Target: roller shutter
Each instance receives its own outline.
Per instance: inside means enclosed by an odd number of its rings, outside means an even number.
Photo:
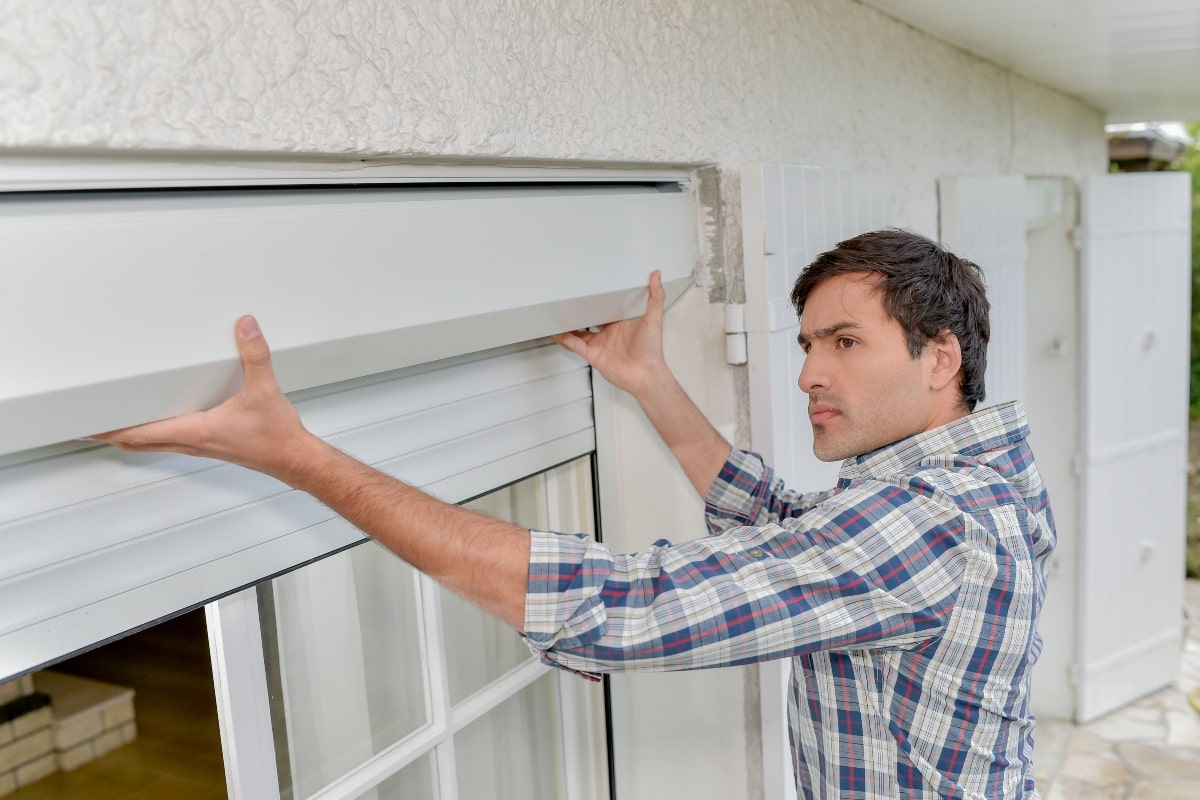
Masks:
[[[0,335],[24,345],[0,386],[0,645],[0,678],[16,675],[360,542],[362,535],[318,502],[268,477],[231,465],[173,455],[126,454],[72,438],[210,405],[233,391],[240,374],[231,340],[232,320],[247,310],[257,314],[275,350],[277,370],[310,429],[361,460],[451,501],[460,501],[593,450],[590,375],[585,363],[538,337],[641,313],[646,274],[660,267],[672,297],[689,281],[697,250],[692,196],[675,186],[611,186],[165,192],[14,193],[0,198],[0,245],[8,255],[0,293]],[[19,335],[40,323],[50,331],[45,337]]]

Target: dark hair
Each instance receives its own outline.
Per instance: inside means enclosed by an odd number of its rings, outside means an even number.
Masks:
[[[810,294],[824,280],[837,275],[856,273],[874,273],[882,277],[878,284],[885,312],[900,323],[905,332],[909,352],[914,359],[919,357],[930,340],[940,338],[948,331],[957,337],[962,355],[960,378],[961,404],[970,411],[985,397],[984,377],[990,333],[989,308],[982,272],[976,264],[953,255],[935,243],[921,236],[901,230],[884,230],[863,234],[839,243],[835,248],[818,256],[799,276],[790,297],[800,316]]]

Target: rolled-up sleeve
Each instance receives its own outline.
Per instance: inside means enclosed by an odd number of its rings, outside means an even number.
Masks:
[[[531,530],[531,547],[525,610],[525,635],[535,649],[543,651],[560,644],[567,648],[595,642],[606,624],[607,614],[602,597],[602,589],[612,572],[614,559],[608,548],[581,534],[565,534]]]

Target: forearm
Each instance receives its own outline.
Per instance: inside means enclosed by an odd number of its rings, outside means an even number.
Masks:
[[[307,492],[419,570],[517,630],[523,630],[530,541],[529,530],[436,499],[355,460],[313,436],[307,436],[295,449],[295,455],[277,476],[295,488]]]
[[[732,446],[715,429],[664,365],[661,375],[655,380],[649,381],[634,396],[645,414],[669,448],[699,495],[704,498],[730,454]]]

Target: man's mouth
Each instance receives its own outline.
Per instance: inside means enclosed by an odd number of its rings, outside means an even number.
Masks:
[[[820,403],[809,406],[809,414],[811,423],[815,425],[826,422],[839,414],[839,410],[830,404]]]

